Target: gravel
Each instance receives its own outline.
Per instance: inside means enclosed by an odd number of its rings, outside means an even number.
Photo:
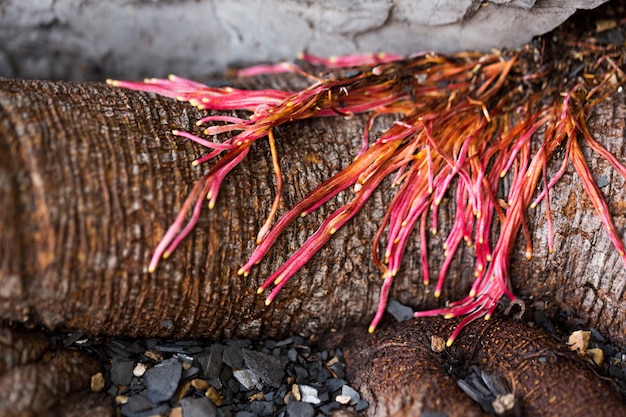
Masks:
[[[218,343],[202,340],[128,339],[118,338],[94,341],[70,333],[65,340],[65,344],[86,349],[101,359],[105,368],[105,390],[115,398],[122,416],[131,417],[144,417],[169,414],[175,408],[185,416],[247,417],[266,416],[323,417],[340,408],[362,411],[369,406],[345,379],[345,363],[341,350],[317,350],[310,341],[296,335],[282,340],[251,341],[246,339],[225,341]]]

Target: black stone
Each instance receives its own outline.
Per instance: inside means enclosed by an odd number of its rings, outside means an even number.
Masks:
[[[330,366],[330,367],[336,376],[336,377],[340,378],[344,378],[345,377],[345,373],[344,369],[345,365],[342,361],[338,361],[334,363]],[[323,371],[328,371],[325,369],[323,369]]]
[[[248,349],[243,349],[243,355],[244,361],[247,367],[258,374],[265,383],[273,387],[278,388],[280,385],[285,373],[284,370],[284,364],[278,359],[270,355]]]
[[[343,379],[337,378],[330,378],[325,382],[325,386],[327,387],[330,392],[335,392],[339,390],[345,385],[348,383]]]
[[[249,410],[258,416],[270,416],[274,415],[274,404],[270,401],[253,401],[250,405]]]
[[[339,409],[341,406],[340,402],[332,401],[319,407],[319,409],[322,413],[326,414],[330,414],[330,412]]]
[[[255,417],[257,416],[253,413],[248,411],[240,411],[235,414],[235,417]]]
[[[308,403],[297,401],[290,403],[287,407],[287,415],[290,417],[312,417],[315,415],[315,411],[312,405]]]
[[[237,346],[225,346],[223,352],[223,362],[232,368],[237,369],[242,369],[244,365],[242,349]]]
[[[185,381],[190,380],[194,378],[200,374],[200,370],[196,367],[192,366],[186,370],[182,373],[181,380]]]
[[[139,341],[135,341],[126,347],[126,351],[135,354],[139,354],[145,352],[146,348],[144,344]]]
[[[364,410],[368,408],[369,407],[369,403],[365,400],[364,399],[360,399],[356,404],[355,407],[355,411],[359,412]]]
[[[143,378],[144,383],[147,389],[147,396],[151,401],[156,402],[167,401],[172,397],[176,390],[182,374],[182,364],[175,358],[170,358],[147,370]]]
[[[143,395],[137,395],[129,398],[128,402],[126,404],[131,411],[136,412],[148,410],[151,410],[158,405],[151,401]]]
[[[213,344],[208,352],[200,353],[196,358],[203,373],[206,378],[210,379],[214,379],[219,378],[220,373],[222,369],[223,363],[223,356],[224,346],[220,344]]]
[[[166,403],[156,405],[152,402],[142,395],[135,395],[137,396],[130,397],[127,403],[123,405],[120,409],[121,414],[127,417],[150,417],[150,416],[167,414],[170,408],[170,406]]]
[[[252,343],[250,339],[241,339],[237,340],[229,340],[225,343],[229,346],[234,346],[242,348],[246,348],[250,347]]]
[[[392,315],[398,322],[402,322],[413,318],[413,310],[409,307],[402,304],[396,300],[392,299],[387,303],[386,311]]]
[[[181,399],[180,403],[182,408],[184,417],[213,417],[217,416],[217,411],[215,405],[206,397],[201,397],[199,398],[185,398]]]
[[[299,384],[303,384],[308,381],[309,373],[306,369],[300,366],[295,366],[294,369],[296,376],[296,382]]]
[[[120,360],[114,360],[112,363],[110,372],[111,382],[114,385],[129,385],[133,376],[133,370],[135,365],[134,361],[122,359]]]
[[[289,349],[288,354],[287,352],[288,359],[292,362],[296,362],[296,361],[298,357],[298,353],[295,349],[291,348],[293,349]]]

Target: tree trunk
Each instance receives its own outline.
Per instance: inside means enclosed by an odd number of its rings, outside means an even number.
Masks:
[[[225,179],[215,209],[205,208],[196,228],[177,250],[151,274],[146,271],[151,253],[204,168],[192,168],[190,162],[204,153],[200,147],[170,135],[171,129],[194,130],[194,122],[205,114],[177,101],[96,84],[77,84],[2,79],[0,85],[0,190],[5,197],[0,204],[0,319],[59,331],[83,330],[93,334],[156,337],[278,337],[294,333],[319,334],[355,326],[364,333],[376,307],[381,280],[371,258],[371,242],[393,190],[383,184],[359,215],[335,235],[329,244],[300,271],[268,308],[256,293],[257,286],[306,240],[343,197],[290,226],[271,252],[246,278],[235,274],[254,248],[255,234],[267,216],[275,188],[269,147],[263,142],[254,146],[247,159]],[[511,272],[515,292],[526,299],[549,303],[555,310],[578,317],[618,343],[626,344],[624,268],[573,171],[569,169],[550,195],[557,253],[547,254],[544,208],[528,213],[535,251],[531,261],[525,260],[521,246],[515,252]],[[348,164],[359,148],[365,119],[357,117],[350,121],[330,118],[299,123],[276,130],[285,185],[281,208],[283,212],[329,176]],[[595,109],[589,123],[593,135],[620,160],[626,159],[624,144],[626,112],[623,93],[618,93]],[[414,243],[407,248],[404,263],[392,289],[392,297],[421,310],[438,304],[421,282],[418,244]],[[621,215],[626,193],[623,179],[589,150],[584,150],[612,211],[618,231],[626,230],[626,219]],[[472,252],[465,248],[452,263],[442,299],[465,297],[471,284]],[[388,390],[384,382],[393,378],[385,373],[377,383],[366,381],[360,386],[373,392],[373,401],[384,404],[398,391]],[[356,340],[351,348],[354,359],[369,352],[373,343],[384,349],[386,332],[370,340]],[[428,242],[433,269],[443,260],[442,241],[435,237]],[[464,330],[458,343],[464,345],[463,338],[484,335],[478,322]],[[442,226],[454,214],[452,205],[443,203],[440,212]],[[371,414],[386,415],[392,408],[373,408]],[[451,384],[440,374],[434,378],[441,387]],[[538,337],[533,333],[523,335],[524,341]],[[449,396],[445,388],[437,399]]]
[[[146,271],[150,255],[204,167],[192,168],[190,162],[203,154],[200,148],[169,133],[173,128],[192,130],[193,123],[203,115],[192,107],[172,100],[95,84],[74,84],[37,81],[3,80],[0,84],[1,144],[0,183],[2,187],[0,285],[1,318],[61,330],[85,330],[97,334],[138,336],[275,337],[296,332],[317,333],[354,324],[366,324],[373,316],[381,280],[370,256],[371,241],[392,191],[384,185],[355,219],[338,232],[323,250],[286,287],[268,308],[255,292],[258,285],[312,233],[331,209],[323,208],[292,225],[267,257],[246,278],[235,274],[254,249],[254,237],[268,213],[275,189],[269,149],[265,143],[256,144],[247,159],[225,179],[215,210],[204,209],[197,227],[178,249],[151,274]],[[621,343],[626,343],[624,268],[574,173],[570,169],[550,194],[555,228],[555,254],[547,254],[544,206],[528,214],[535,252],[531,261],[522,260],[522,250],[515,251],[511,274],[516,292],[529,299],[549,300]],[[298,123],[278,130],[278,146],[285,183],[281,208],[282,212],[351,160],[359,146],[364,119],[348,121],[330,118]],[[589,123],[595,137],[621,160],[625,159],[624,135],[626,112],[622,92],[596,108]],[[403,269],[393,285],[393,296],[417,308],[434,307],[435,301],[421,283],[418,247],[408,248]],[[604,161],[588,152],[592,167],[613,212],[618,230],[626,230],[626,219],[620,215],[624,208],[624,181]],[[471,280],[466,274],[473,256],[465,249],[453,264],[442,298],[451,300],[466,295]],[[431,238],[429,254],[435,267],[442,259],[441,240]],[[441,224],[454,212],[444,205]]]

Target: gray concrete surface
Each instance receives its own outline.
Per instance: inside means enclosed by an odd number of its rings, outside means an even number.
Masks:
[[[324,56],[362,52],[389,52],[403,55],[425,50],[448,52],[521,46],[535,35],[547,32],[562,22],[578,8],[593,8],[607,0],[331,0],[78,0],[0,0],[0,76],[9,77],[78,80],[101,80],[108,77],[135,79],[150,76],[163,76],[173,73],[192,78],[200,78],[233,65],[292,59],[300,51]]]

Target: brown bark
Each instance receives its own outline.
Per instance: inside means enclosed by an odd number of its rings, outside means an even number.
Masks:
[[[348,333],[344,349],[350,378],[353,384],[372,405],[368,411],[369,416],[401,416],[426,415],[430,412],[441,413],[448,416],[476,416],[487,415],[457,386],[456,379],[466,379],[473,366],[495,377],[515,396],[515,406],[508,415],[515,415],[515,410],[524,416],[585,416],[589,415],[620,416],[626,414],[626,407],[615,388],[602,379],[590,365],[583,362],[563,344],[544,332],[513,320],[478,320],[470,324],[464,337],[442,352],[432,351],[431,342],[433,337],[446,338],[457,322],[436,318],[399,323],[380,330],[372,338],[364,338]]]
[[[100,334],[139,336],[276,336],[294,332],[313,333],[370,321],[377,301],[380,279],[370,257],[370,243],[391,191],[383,186],[366,207],[286,287],[271,307],[264,307],[262,298],[254,293],[259,283],[308,237],[330,210],[324,208],[291,226],[267,258],[246,279],[235,274],[252,251],[254,235],[266,217],[275,190],[269,152],[265,143],[257,144],[247,159],[225,179],[215,210],[205,209],[196,229],[171,258],[161,263],[154,275],[145,270],[152,250],[203,169],[191,168],[189,162],[203,153],[201,149],[170,135],[171,128],[191,129],[201,112],[171,100],[94,84],[76,84],[3,80],[0,85],[1,152],[0,175],[3,196],[1,215],[0,303],[2,318],[60,329],[78,329]],[[625,343],[624,268],[571,169],[551,192],[556,254],[549,255],[545,249],[546,227],[542,208],[528,214],[536,253],[530,262],[520,260],[522,251],[515,251],[511,274],[517,293],[530,298],[550,300],[563,310],[569,310],[618,342]],[[291,206],[309,190],[348,162],[358,147],[362,118],[351,122],[323,119],[280,128],[277,134],[285,183],[282,211]],[[626,112],[622,92],[597,108],[589,123],[594,135],[623,161]],[[408,247],[403,270],[394,283],[393,295],[416,308],[432,307],[435,301],[421,283],[418,248]],[[590,154],[593,171],[609,180],[604,189],[619,230],[626,230],[623,208],[624,182],[605,162]],[[464,250],[454,263],[443,294],[449,300],[466,294],[470,279],[462,273],[471,263],[471,250]],[[429,251],[435,267],[441,259],[440,241],[433,237]],[[452,209],[443,209],[441,225]],[[174,326],[163,326],[163,320],[173,320]]]
[[[3,393],[3,399],[0,403],[0,415],[8,417],[18,416],[23,417],[46,415],[56,407],[65,408],[66,397],[72,398],[72,393],[81,397],[74,397],[74,403],[79,404],[85,399],[84,393],[88,392],[91,376],[98,372],[99,366],[93,359],[78,351],[61,351],[47,354],[36,362],[13,368],[0,375],[0,387]],[[102,407],[106,407],[107,401],[100,401]]]
[[[269,308],[255,292],[257,285],[308,237],[331,210],[326,207],[291,226],[267,258],[247,277],[238,277],[235,272],[252,251],[254,235],[266,217],[275,190],[268,146],[257,143],[246,161],[226,178],[215,210],[205,210],[196,229],[153,275],[146,268],[152,250],[203,169],[191,168],[189,162],[202,154],[202,149],[170,135],[171,128],[192,130],[201,112],[171,100],[94,84],[53,83],[40,81],[0,80],[0,190],[5,197],[0,203],[0,319],[57,330],[80,330],[107,335],[179,337],[277,337],[291,333],[316,334],[357,325],[364,332],[377,303],[380,278],[370,258],[370,243],[392,191],[383,187],[354,219],[288,285]],[[581,318],[617,342],[625,344],[624,266],[614,251],[571,169],[553,190],[551,203],[555,224],[555,254],[547,255],[544,210],[528,213],[536,251],[531,261],[522,260],[522,250],[515,252],[511,273],[516,292],[530,299],[549,302],[556,309]],[[363,119],[350,120],[322,119],[280,128],[277,133],[285,184],[282,212],[311,189],[350,161],[359,145]],[[404,392],[390,382],[400,375],[417,375],[410,362],[422,363],[420,379],[436,383],[434,404],[444,404],[448,398],[465,401],[437,360],[419,344],[413,345],[414,332],[395,329],[396,337],[384,332],[353,345],[351,356],[365,355],[362,346],[375,346],[381,353],[380,379],[363,381],[360,388],[373,394],[372,416],[392,412],[394,395],[416,403],[426,398],[423,386]],[[623,161],[626,111],[622,93],[596,108],[590,122],[592,133]],[[391,295],[414,307],[427,308],[437,304],[421,283],[417,244],[407,249],[403,270],[397,278]],[[454,262],[442,297],[453,299],[467,294],[472,253],[464,249]],[[594,172],[607,177],[609,185],[603,189],[614,215],[623,209],[624,181],[589,152]],[[481,336],[486,342],[508,344],[513,327],[503,334],[481,333],[479,321],[462,333],[451,353]],[[434,237],[429,243],[434,267],[441,261],[441,242]],[[392,353],[403,365],[401,373],[385,374]],[[453,214],[452,208],[443,204],[441,225]],[[616,215],[617,230],[626,230],[626,219]],[[566,380],[559,390],[577,388]],[[533,341],[538,335],[530,332],[521,339]],[[395,342],[402,346],[401,355],[392,349]],[[364,370],[356,358],[352,369]],[[384,338],[400,338],[389,344]]]

